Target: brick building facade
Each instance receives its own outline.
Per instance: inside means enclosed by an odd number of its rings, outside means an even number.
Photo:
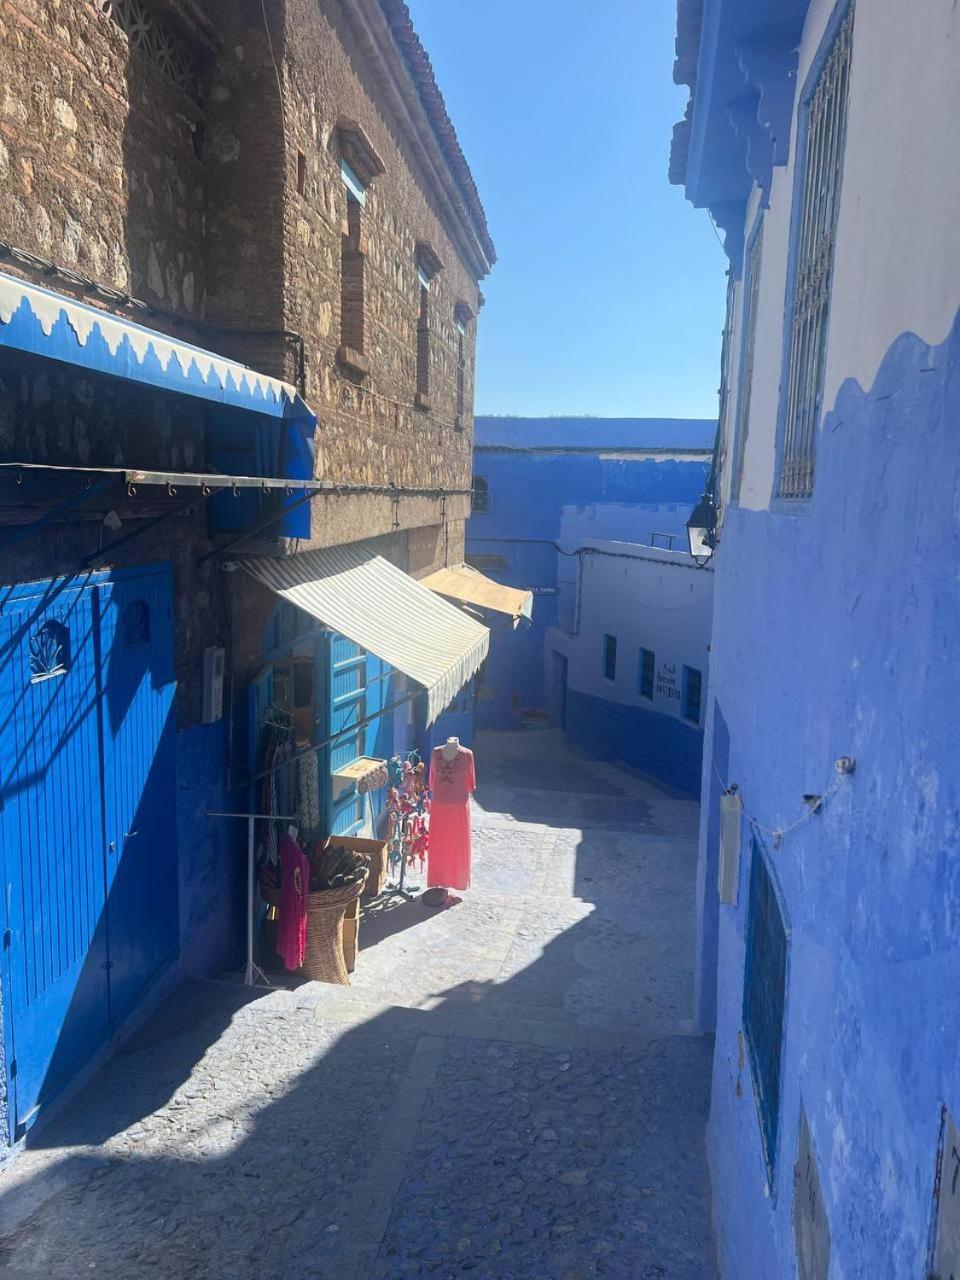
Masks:
[[[289,622],[273,594],[249,575],[224,571],[229,553],[301,554],[361,540],[414,578],[461,560],[470,489],[475,338],[481,281],[495,259],[478,194],[403,0],[17,0],[1,0],[0,13],[0,361],[0,577],[8,598],[40,600],[0,654],[0,695],[11,698],[10,723],[22,714],[11,666],[17,643],[28,644],[31,683],[52,673],[33,669],[41,609],[79,589],[99,592],[90,660],[104,665],[95,687],[109,704],[108,602],[123,577],[162,564],[170,589],[179,932],[174,977],[219,969],[237,957],[243,830],[206,814],[249,807],[239,781],[251,773],[247,688]],[[226,654],[225,714],[212,722],[204,705],[204,654],[218,647]],[[5,1080],[12,1096],[15,1030],[18,976],[3,984]],[[68,826],[45,761],[30,808]],[[265,491],[210,482],[220,475],[273,479]],[[11,737],[2,743],[6,781],[25,765]],[[28,1124],[10,1096],[9,1134],[16,1141]],[[395,690],[385,665],[375,706],[386,707]],[[313,458],[291,460],[295,437]],[[102,811],[111,806],[101,758]],[[133,470],[152,473],[144,483],[130,484]],[[74,716],[95,715],[94,698]],[[106,318],[121,321],[111,340]]]

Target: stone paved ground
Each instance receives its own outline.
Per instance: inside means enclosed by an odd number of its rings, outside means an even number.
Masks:
[[[714,1278],[702,1138],[708,1103],[711,1043],[691,1034],[696,806],[615,768],[576,760],[550,732],[483,737],[476,748],[480,785],[475,812],[475,886],[459,904],[433,915],[415,901],[367,913],[360,932],[363,949],[349,990],[311,984],[255,996],[227,983],[197,983],[179,991],[0,1180],[0,1276],[126,1280],[219,1277],[241,1280],[394,1280],[465,1277],[481,1280],[708,1280]]]

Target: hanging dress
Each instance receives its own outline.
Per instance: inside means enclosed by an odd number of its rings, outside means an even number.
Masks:
[[[307,932],[307,896],[309,881],[309,863],[301,848],[290,834],[286,832],[280,841],[279,854],[281,869],[281,884],[277,941],[277,950],[289,972],[297,970],[303,965]]]
[[[431,755],[430,784],[432,799],[430,814],[428,885],[463,890],[469,888],[471,877],[471,831],[469,798],[476,786],[475,770],[473,753],[462,746],[452,761],[444,759],[442,747],[437,747]]]

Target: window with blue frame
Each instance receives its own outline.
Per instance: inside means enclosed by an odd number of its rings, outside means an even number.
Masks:
[[[652,701],[654,690],[655,652],[641,647],[639,657],[638,687],[639,695]]]
[[[606,680],[614,682],[616,678],[617,650],[617,637],[605,633],[603,640],[603,675]]]
[[[682,675],[682,704],[684,718],[699,726],[701,720],[702,674],[700,670],[684,665]]]
[[[743,1024],[756,1096],[764,1152],[771,1184],[776,1164],[781,1093],[781,1074],[786,984],[787,938],[785,923],[766,861],[758,839],[751,835],[751,873],[746,936],[743,1005]]]
[[[777,493],[782,498],[804,499],[812,496],[818,430],[822,406],[830,300],[846,136],[855,6],[852,0],[841,13],[836,31],[824,39],[823,51],[816,60],[801,105],[799,170],[803,179],[796,186],[792,216],[791,317],[784,389],[782,438]]]

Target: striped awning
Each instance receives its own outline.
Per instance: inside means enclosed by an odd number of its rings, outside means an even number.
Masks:
[[[533,595],[531,591],[510,587],[494,581],[466,563],[438,570],[421,579],[421,583],[435,593],[453,600],[502,613],[511,617],[516,625],[521,617],[532,618]]]
[[[428,723],[433,723],[479,668],[487,653],[490,631],[361,543],[277,558],[258,557],[240,561],[246,571],[282,597],[425,687],[428,697]]]

